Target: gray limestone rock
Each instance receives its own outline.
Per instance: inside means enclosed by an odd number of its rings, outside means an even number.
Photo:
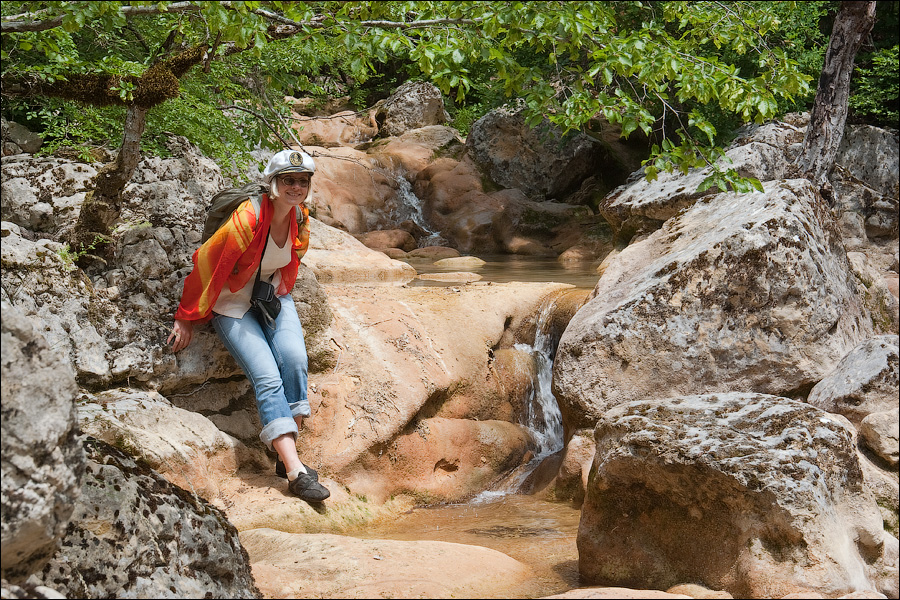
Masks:
[[[900,338],[896,335],[882,335],[864,341],[850,351],[831,372],[813,387],[807,400],[812,405],[832,413],[842,414],[857,426],[871,413],[883,412],[896,407],[900,388]]]
[[[599,210],[603,216],[624,239],[628,239],[633,231],[649,232],[660,227],[662,223],[695,203],[698,199],[717,193],[719,189],[713,188],[702,192],[698,191],[700,184],[712,173],[712,169],[708,167],[703,169],[692,169],[686,176],[679,172],[661,173],[652,181],[648,181],[641,176],[637,181],[627,183],[609,194],[600,205]],[[763,182],[781,179],[787,177],[789,158],[787,148],[803,139],[804,129],[788,122],[772,122],[764,125],[747,127],[718,162],[721,169],[734,169],[742,176],[756,178]]]
[[[439,89],[432,84],[424,82],[406,82],[397,88],[378,110],[377,117],[379,121],[383,121],[379,132],[381,136],[399,136],[411,130],[433,125],[440,125],[449,122],[449,116],[444,107],[443,98]]]
[[[80,494],[80,478],[85,466],[85,456],[79,440],[74,400],[78,391],[72,369],[61,353],[50,348],[43,336],[35,330],[30,320],[14,307],[3,300],[2,307],[2,478],[2,576],[13,584],[22,584],[29,575],[43,567],[56,550],[72,515],[73,504]]]
[[[868,414],[859,425],[859,433],[866,446],[890,466],[896,470],[900,453],[900,443],[898,443],[898,423],[900,423],[900,410],[895,405],[894,409]]]
[[[554,366],[554,390],[566,422],[572,426],[590,425],[608,408],[632,400],[714,392],[745,391],[802,396],[828,373],[858,343],[872,334],[872,324],[858,296],[839,234],[822,200],[806,180],[785,180],[767,183],[764,192],[716,195],[703,200],[666,222],[665,226],[642,241],[628,246],[611,260],[586,305],[575,315],[562,337]]]
[[[88,454],[88,467],[82,482],[82,494],[74,509],[71,522],[59,551],[33,581],[77,598],[260,598],[251,572],[248,555],[240,543],[237,531],[220,510],[188,492],[169,483],[154,471],[105,443],[90,438],[84,443]]]
[[[793,592],[817,592],[829,598],[856,591],[879,591],[889,597],[897,597],[897,538],[884,532],[875,498],[865,486],[854,443],[852,426],[844,419],[791,399],[767,395],[730,393],[631,402],[605,412],[595,431],[597,446],[578,534],[579,567],[583,580],[598,585],[661,589],[689,580],[745,598],[779,598]]]

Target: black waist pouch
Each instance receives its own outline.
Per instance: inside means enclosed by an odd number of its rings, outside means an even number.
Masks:
[[[255,282],[251,297],[251,309],[256,314],[257,318],[262,325],[273,330],[275,329],[275,320],[279,313],[281,308],[281,303],[275,294],[275,287],[266,281],[262,281],[257,278]]]

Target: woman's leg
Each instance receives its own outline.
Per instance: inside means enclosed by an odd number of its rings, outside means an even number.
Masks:
[[[276,320],[276,328],[274,333],[267,330],[266,334],[270,342],[274,356],[281,374],[287,400],[298,426],[302,424],[302,418],[310,416],[310,408],[308,400],[308,359],[302,325],[299,319],[293,299],[289,294],[279,297],[282,307]]]
[[[276,320],[276,328],[273,334],[269,329],[265,332],[270,341],[272,351],[280,370],[288,403],[298,429],[302,426],[303,418],[310,415],[307,387],[308,383],[308,360],[303,332],[293,299],[289,294],[279,297],[282,307]],[[290,448],[285,441],[284,446],[290,456],[279,453],[288,473],[298,468],[305,470],[297,455],[295,440],[292,439]]]
[[[253,388],[262,427],[260,438],[268,448],[273,449],[273,441],[285,435],[293,441],[298,431],[297,425],[288,402],[280,370],[266,335],[253,313],[247,312],[241,320],[217,314],[212,322],[216,331],[229,351],[250,381]]]

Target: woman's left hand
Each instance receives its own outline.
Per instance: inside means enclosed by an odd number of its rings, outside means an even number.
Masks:
[[[176,319],[172,333],[169,336],[166,343],[172,345],[172,350],[176,353],[185,348],[191,343],[193,335],[193,323],[190,321]]]

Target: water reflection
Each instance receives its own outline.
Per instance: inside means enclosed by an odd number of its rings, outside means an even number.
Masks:
[[[571,284],[584,289],[594,289],[599,277],[596,273],[596,263],[582,262],[564,266],[553,257],[535,257],[516,255],[477,255],[486,262],[482,267],[468,269],[482,276],[482,281],[503,282],[521,281],[526,282],[555,282]],[[461,270],[457,267],[445,268],[434,265],[431,261],[423,260],[407,259],[406,262],[415,268],[419,274],[457,272]],[[416,279],[406,285],[413,286],[436,286],[459,285],[451,283],[420,280]]]
[[[389,523],[377,524],[353,535],[374,539],[419,540],[435,540],[487,547],[504,553],[532,567],[536,576],[514,597],[533,598],[562,592],[579,586],[576,540],[580,511],[569,504],[542,501],[534,496],[513,494],[496,497],[488,501],[417,508]]]

